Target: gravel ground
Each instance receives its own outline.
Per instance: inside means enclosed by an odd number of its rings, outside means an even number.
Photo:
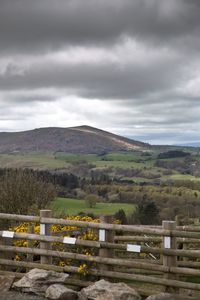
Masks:
[[[24,294],[17,292],[13,292],[14,291],[10,292],[0,292],[0,300],[43,300],[46,298],[42,297],[33,295],[26,293],[22,293]]]

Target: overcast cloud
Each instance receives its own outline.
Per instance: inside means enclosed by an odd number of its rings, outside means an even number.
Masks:
[[[86,124],[145,141],[160,144],[170,143],[175,144],[199,141],[200,123],[200,1],[196,0],[63,0],[0,0],[0,131],[14,131],[51,126],[59,126],[66,127]]]

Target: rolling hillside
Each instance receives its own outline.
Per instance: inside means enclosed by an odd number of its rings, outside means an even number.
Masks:
[[[99,129],[87,126],[79,126],[81,127],[61,128],[52,127],[36,129],[28,131],[18,132],[0,132],[0,153],[14,153],[18,152],[23,153],[27,153],[35,151],[61,152],[78,153],[83,153],[85,154],[90,153],[99,154],[112,151],[124,151],[150,147],[150,145],[113,134]]]

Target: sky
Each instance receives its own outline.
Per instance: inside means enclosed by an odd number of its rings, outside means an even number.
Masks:
[[[19,131],[51,126],[65,127],[89,125],[153,144],[181,144],[199,141],[200,121],[200,0],[59,0],[0,0],[0,131]]]

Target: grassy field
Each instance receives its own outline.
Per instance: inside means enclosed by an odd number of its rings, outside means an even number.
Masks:
[[[200,181],[200,177],[196,177],[188,174],[173,174],[175,175],[171,175],[170,178],[170,179],[175,180],[189,180],[196,181]]]
[[[55,158],[58,160],[64,161],[69,163],[77,161],[81,161],[94,162],[101,160],[101,157],[95,154],[79,154],[63,153],[56,153]]]
[[[123,209],[125,211],[126,215],[130,214],[134,209],[134,205],[130,204],[110,203],[97,203],[95,207],[93,208],[88,208],[84,200],[73,199],[69,198],[56,198],[51,204],[51,208],[53,211],[55,215],[76,215],[81,212],[88,213],[93,213],[94,215],[109,214],[113,214],[119,210],[119,209]]]
[[[46,169],[65,168],[70,165],[66,162],[62,160],[57,160],[53,154],[54,153],[40,153],[34,152],[36,153],[24,154],[0,154],[0,167],[7,168],[25,168]]]
[[[158,179],[163,182],[169,180],[186,180],[199,181],[199,178],[191,175],[180,173],[176,170],[171,169],[171,174],[166,174],[166,169],[156,166],[157,157],[159,153],[165,150],[173,149],[173,147],[159,147],[146,152],[133,151],[123,152],[113,152],[102,155],[90,154],[74,154],[58,152],[56,153],[43,153],[37,152],[21,154],[17,153],[7,154],[0,154],[0,167],[7,168],[22,168],[45,169],[59,169],[66,170],[66,172],[73,172],[74,162],[80,163],[84,161],[90,164],[91,170],[104,169],[112,168],[109,174],[113,178],[117,173],[116,169],[135,169],[144,171],[141,177],[141,173],[135,176],[130,176],[128,179],[138,182],[154,183]],[[193,159],[198,163],[200,156],[197,150],[193,149],[191,151]],[[184,161],[184,158],[175,158],[166,159],[164,160],[172,162],[175,161]],[[116,176],[122,179],[127,176],[122,172]],[[147,172],[152,173],[148,176]],[[156,177],[150,175],[152,175],[159,175]]]
[[[67,168],[74,162],[87,161],[85,162],[91,163],[97,168],[119,167],[122,168],[135,168],[140,169],[144,167],[152,167],[153,163],[152,160],[145,160],[144,156],[144,161],[138,162],[139,154],[136,152],[132,152],[110,153],[103,156],[92,154],[80,154],[60,153],[53,154],[52,152],[46,153],[33,152],[29,154],[17,154],[19,153],[11,154],[0,154],[0,167],[7,168],[25,168],[44,169]]]

